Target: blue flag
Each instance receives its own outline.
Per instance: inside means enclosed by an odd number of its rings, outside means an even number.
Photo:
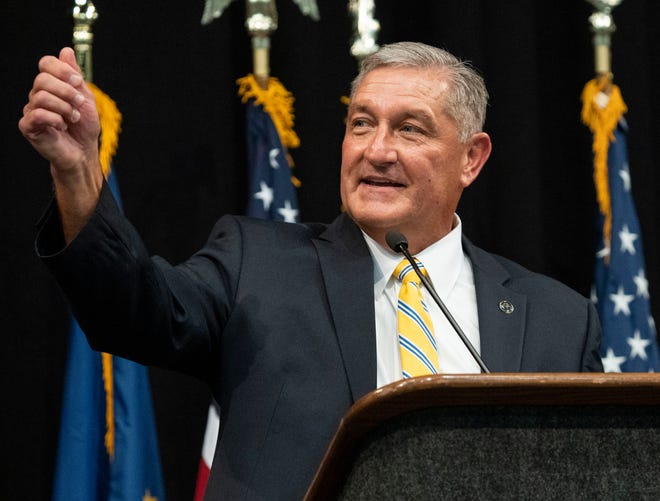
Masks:
[[[253,217],[278,221],[293,222],[299,222],[299,213],[296,193],[291,178],[291,171],[285,150],[281,143],[279,135],[268,113],[251,99],[247,104],[247,119],[248,169],[248,200],[246,214]]]
[[[594,296],[603,330],[603,337],[601,345],[601,356],[605,372],[654,372],[660,370],[660,357],[654,320],[651,314],[649,296],[649,285],[646,276],[641,231],[632,196],[627,150],[627,128],[622,118],[614,129],[614,141],[610,142],[607,157],[607,165],[612,217],[610,246],[601,235],[595,270]]]
[[[75,318],[72,323],[69,352],[65,379],[53,496],[54,501],[117,501],[122,500],[161,501],[165,499],[156,432],[152,407],[147,368],[127,360],[93,351],[90,347]],[[120,199],[114,175],[110,174],[108,181],[118,204]]]

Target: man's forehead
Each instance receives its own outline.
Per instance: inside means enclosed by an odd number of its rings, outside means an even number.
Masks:
[[[390,91],[403,95],[409,92],[416,95],[425,95],[431,98],[439,98],[449,89],[449,82],[447,78],[447,69],[440,67],[426,67],[422,68],[406,66],[382,66],[374,69],[365,75],[362,81],[355,91],[354,98],[361,93]]]
[[[417,109],[419,114],[428,113],[432,108],[436,110],[430,114],[437,114],[437,105],[444,109],[444,98],[449,86],[443,71],[439,68],[382,67],[373,70],[367,74],[351,99],[349,113],[369,112],[376,108],[385,109],[399,108],[403,105],[407,110]]]

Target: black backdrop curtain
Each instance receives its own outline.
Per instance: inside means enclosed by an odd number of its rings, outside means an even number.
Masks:
[[[376,14],[382,25],[378,43],[412,39],[441,46],[474,63],[482,71],[492,96],[486,127],[494,142],[494,152],[479,180],[466,193],[459,209],[467,234],[477,244],[565,282],[585,295],[589,294],[594,252],[595,197],[591,175],[591,138],[579,119],[581,86],[592,76],[593,54],[587,19],[592,9],[584,0],[535,2],[527,0],[378,0]],[[205,27],[200,24],[203,1],[95,1],[101,16],[94,26],[94,81],[115,100],[124,117],[115,165],[126,213],[144,237],[149,250],[177,263],[203,243],[212,224],[223,213],[242,213],[246,199],[244,109],[236,95],[235,80],[252,70],[249,40],[244,28],[244,1],[235,1],[220,19]],[[4,499],[46,499],[50,492],[57,438],[61,389],[68,337],[68,314],[63,296],[33,253],[34,224],[51,197],[48,168],[19,135],[16,125],[40,57],[70,43],[72,0],[49,2],[4,1],[0,8],[3,38],[1,186],[1,326],[3,338],[1,366],[3,396],[0,495]],[[339,211],[338,184],[344,106],[340,100],[357,68],[349,51],[351,24],[345,1],[320,0],[320,23],[302,16],[291,0],[279,0],[280,26],[272,41],[272,71],[296,97],[296,127],[302,146],[292,152],[302,186],[298,192],[303,220],[330,221]],[[613,71],[629,107],[630,161],[634,193],[641,222],[655,315],[658,319],[660,273],[655,222],[659,214],[658,191],[660,100],[656,87],[659,80],[660,47],[656,35],[660,3],[650,0],[627,0],[613,11],[618,30],[613,39]],[[210,394],[202,384],[184,376],[154,369],[151,375],[168,499],[191,500]]]

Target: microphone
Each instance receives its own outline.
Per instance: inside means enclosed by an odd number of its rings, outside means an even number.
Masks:
[[[402,253],[412,266],[414,270],[428,291],[466,347],[480,367],[483,373],[491,373],[474,347],[468,339],[443,302],[428,279],[421,272],[417,264],[408,251],[408,242],[406,237],[400,232],[396,230],[387,231],[386,237],[386,241],[389,247],[395,252]]]

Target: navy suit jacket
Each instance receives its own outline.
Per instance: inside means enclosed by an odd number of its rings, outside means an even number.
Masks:
[[[93,348],[145,363],[180,370],[207,381],[221,409],[221,427],[206,499],[298,499],[303,496],[343,415],[356,400],[376,387],[376,354],[372,259],[359,229],[347,215],[340,215],[331,225],[274,223],[241,217],[223,217],[216,225],[205,246],[182,265],[172,266],[159,257],[150,258],[136,232],[119,212],[106,187],[94,215],[74,241],[63,250],[56,211],[52,211],[37,239],[37,250],[57,278]],[[595,311],[586,299],[554,280],[531,272],[510,261],[484,252],[464,239],[464,248],[472,262],[477,296],[482,358],[492,371],[534,371],[565,372],[602,370],[598,353],[600,330]],[[504,313],[499,306],[504,299],[515,307],[512,313]]]

